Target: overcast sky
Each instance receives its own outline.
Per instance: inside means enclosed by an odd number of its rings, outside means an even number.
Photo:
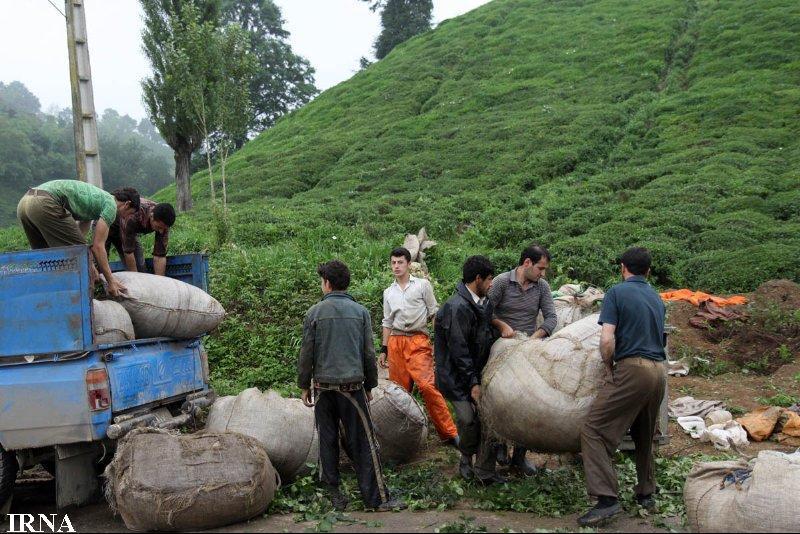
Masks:
[[[0,21],[0,80],[7,83],[16,80],[23,82],[39,99],[45,111],[54,105],[62,108],[71,106],[70,100],[65,21],[48,0],[0,0],[3,14]],[[373,43],[380,30],[379,13],[370,12],[367,4],[358,0],[275,0],[281,8],[294,52],[309,60],[316,71],[317,87],[324,90],[349,78],[358,70],[360,56],[371,56]],[[148,64],[141,51],[140,38],[142,23],[138,0],[85,0],[89,45],[96,107],[100,112],[109,107],[138,119],[145,116],[140,94],[140,80],[149,74]],[[434,0],[434,23],[463,14],[490,0]],[[63,0],[51,1],[63,11]]]

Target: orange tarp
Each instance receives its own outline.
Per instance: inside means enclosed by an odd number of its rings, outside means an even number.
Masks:
[[[698,291],[694,291],[687,289],[681,289],[677,290],[659,293],[663,301],[687,301],[698,307],[703,302],[710,301],[720,307],[745,304],[749,301],[743,296],[732,296],[727,298],[715,296],[710,294]]]

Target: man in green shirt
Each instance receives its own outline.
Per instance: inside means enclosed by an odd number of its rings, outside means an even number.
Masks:
[[[86,244],[85,237],[93,221],[96,221],[91,248],[92,253],[107,283],[107,292],[112,296],[117,296],[126,289],[111,273],[105,246],[110,227],[118,216],[127,217],[139,208],[140,200],[138,192],[131,188],[120,189],[111,194],[93,185],[77,180],[53,180],[29,190],[18,204],[17,215],[29,241],[31,248],[35,249]],[[93,282],[97,277],[97,271],[92,267]]]

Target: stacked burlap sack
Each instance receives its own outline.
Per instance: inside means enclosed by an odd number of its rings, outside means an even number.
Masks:
[[[703,462],[696,465],[690,473],[684,486],[684,498],[689,526],[692,532],[796,532],[800,526],[800,507],[797,500],[800,495],[800,450],[791,455],[774,451],[762,451],[755,460],[748,462],[744,460],[711,462]]]
[[[93,300],[93,328],[96,344],[111,343],[150,338],[165,337],[184,339],[196,337],[216,328],[223,319],[226,312],[219,302],[204,291],[190,284],[166,277],[143,273],[121,272],[114,275],[129,290],[117,302]]]
[[[114,459],[105,470],[106,496],[113,511],[120,514],[128,529],[136,531],[179,531],[208,529],[244,521],[264,513],[281,483],[264,448],[255,439],[236,433],[214,433],[181,435],[161,430],[145,428],[134,430],[120,441]]]
[[[598,314],[593,314],[565,327],[550,337],[542,340],[520,336],[513,339],[500,339],[494,344],[489,361],[483,373],[480,407],[483,419],[498,436],[527,448],[543,452],[578,452],[580,448],[580,431],[591,404],[604,378],[604,369],[599,350],[600,327],[597,323]]]

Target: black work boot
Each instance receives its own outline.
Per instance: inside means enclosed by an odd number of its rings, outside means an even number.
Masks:
[[[472,468],[471,456],[462,453],[459,463],[459,472],[462,478],[466,480],[471,480],[474,476],[474,472]]]
[[[398,511],[407,509],[407,504],[403,501],[399,499],[395,498],[390,498],[389,500],[378,505],[375,510],[379,512]]]
[[[349,503],[348,498],[342,493],[338,487],[330,487],[328,490],[328,496],[335,511],[345,511]]]
[[[654,512],[656,509],[656,504],[655,499],[653,494],[645,495],[640,495],[636,494],[636,500],[637,504],[649,512]]]
[[[485,486],[496,484],[505,484],[509,482],[508,479],[495,472],[488,476],[478,476],[476,473],[476,480],[481,484]]]
[[[621,506],[616,498],[600,496],[597,505],[577,520],[579,526],[586,527],[591,527],[603,525],[622,512]]]
[[[503,443],[496,445],[496,461],[498,465],[505,466],[509,465],[508,451],[507,444]]]
[[[538,471],[536,467],[532,465],[527,461],[526,454],[527,450],[524,448],[515,446],[510,465],[510,470],[528,477],[534,476]]]

